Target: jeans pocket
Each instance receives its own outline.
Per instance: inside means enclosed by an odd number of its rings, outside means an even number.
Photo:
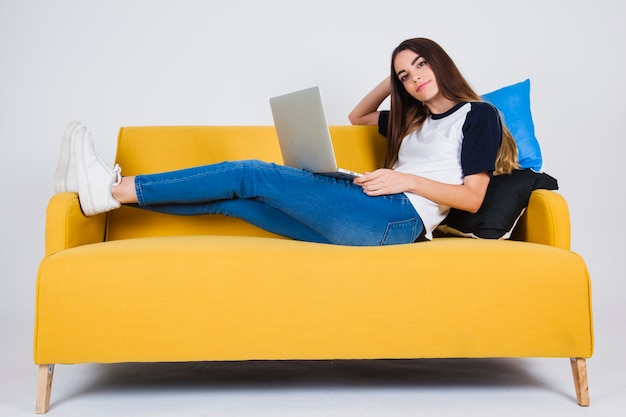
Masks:
[[[413,218],[405,221],[390,222],[387,226],[385,233],[382,238],[381,245],[405,244],[414,242],[418,235],[418,225],[421,225],[421,221],[417,218]]]

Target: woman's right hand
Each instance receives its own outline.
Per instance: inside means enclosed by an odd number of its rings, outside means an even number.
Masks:
[[[391,93],[391,81],[389,76],[381,82],[363,98],[351,112],[348,117],[352,125],[378,125],[379,112],[378,109],[382,103]]]
[[[372,172],[366,172],[361,176],[354,179],[354,183],[361,186],[366,194],[370,196],[376,196],[396,194],[405,192],[410,190],[416,178],[416,175],[396,171],[389,169],[378,169]]]

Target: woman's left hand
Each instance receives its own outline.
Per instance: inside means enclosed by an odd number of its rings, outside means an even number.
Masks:
[[[354,183],[361,186],[366,194],[370,196],[390,195],[405,192],[411,188],[411,179],[412,175],[395,171],[388,169],[379,169],[373,172],[367,172],[363,175],[358,177],[354,180]]]

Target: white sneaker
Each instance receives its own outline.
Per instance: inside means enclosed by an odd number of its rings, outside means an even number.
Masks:
[[[62,137],[60,156],[56,167],[54,179],[54,189],[55,193],[66,192],[78,192],[78,187],[76,177],[74,157],[75,149],[75,142],[77,134],[81,129],[86,129],[83,125],[75,121],[68,124]]]
[[[121,169],[118,164],[112,168],[107,164],[103,160],[96,151],[91,134],[85,129],[78,133],[75,142],[75,155],[79,200],[83,211],[86,216],[91,216],[119,208],[121,204],[112,196],[111,190],[112,186],[118,185],[121,181]]]

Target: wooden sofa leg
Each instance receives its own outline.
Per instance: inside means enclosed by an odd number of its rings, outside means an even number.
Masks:
[[[571,358],[571,364],[574,381],[576,392],[577,401],[580,406],[586,407],[590,405],[590,400],[588,388],[588,380],[586,363],[586,359],[582,358]]]
[[[49,409],[52,384],[54,369],[54,364],[39,365],[38,374],[36,408],[36,414],[46,414]]]

